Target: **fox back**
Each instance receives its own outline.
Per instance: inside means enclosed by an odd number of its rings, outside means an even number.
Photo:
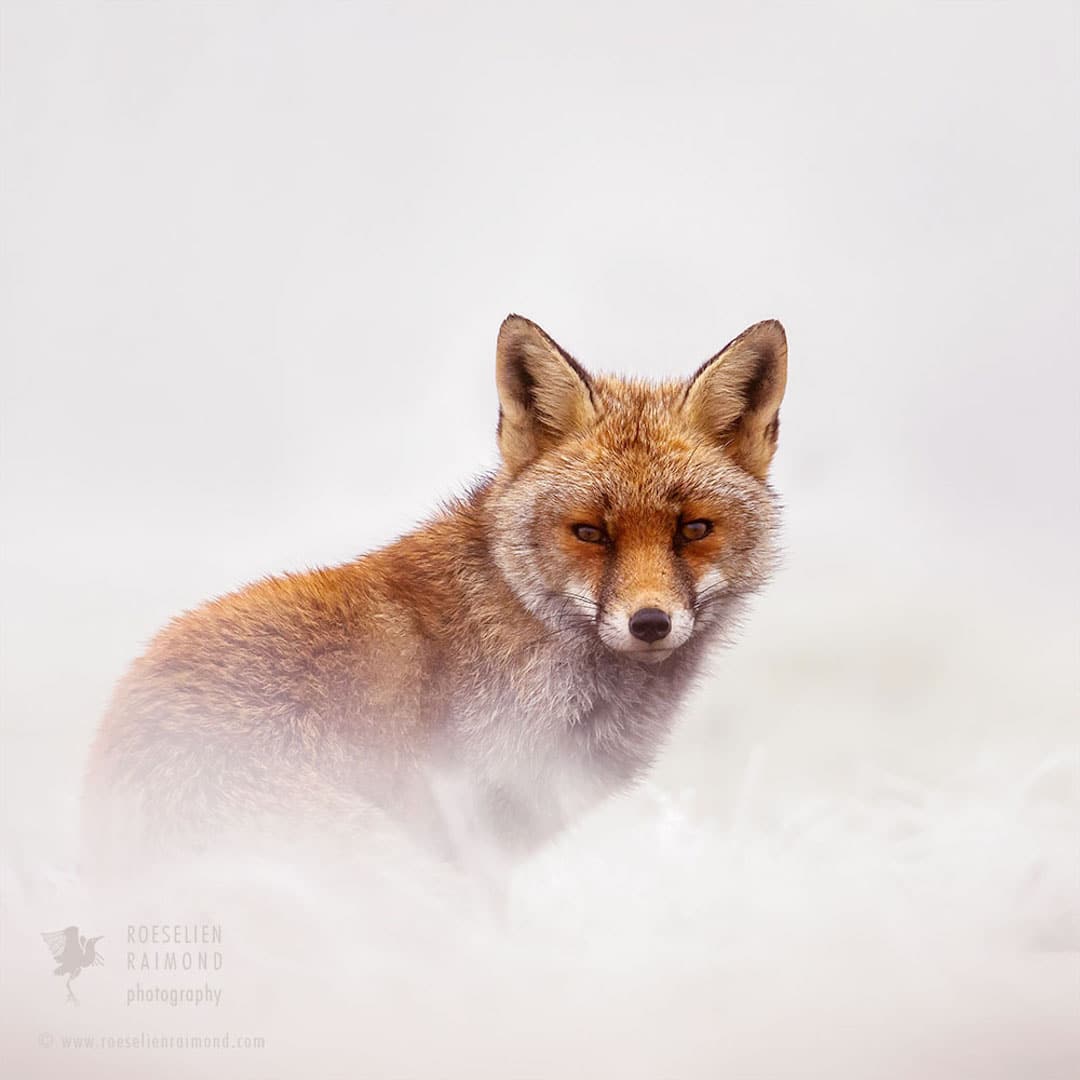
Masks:
[[[786,340],[781,324],[770,320],[749,328],[685,380],[657,384],[591,375],[532,321],[511,315],[500,328],[496,358],[501,468],[430,521],[386,547],[339,567],[265,579],[178,617],[160,633],[119,683],[91,749],[84,799],[84,829],[91,856],[100,865],[161,854],[268,821],[332,828],[350,838],[389,822],[427,850],[466,867],[478,859],[508,861],[534,850],[597,801],[629,784],[653,763],[706,652],[725,638],[745,599],[765,582],[775,562],[777,507],[765,477],[775,449],[786,374]]]

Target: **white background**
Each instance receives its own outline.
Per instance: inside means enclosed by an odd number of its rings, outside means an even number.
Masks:
[[[545,881],[568,881],[575,912],[620,911],[612,955],[628,942],[690,943],[705,957],[725,955],[716,921],[744,918],[752,973],[775,968],[778,925],[820,945],[856,923],[882,948],[964,939],[975,957],[930,1020],[877,1019],[904,1046],[929,1029],[918,1074],[1054,1075],[1076,1048],[1064,1025],[1075,1001],[1076,925],[1078,527],[1080,32],[1075,4],[674,4],[4,3],[0,9],[2,620],[3,821],[9,910],[35,921],[49,867],[73,867],[81,758],[114,679],[171,614],[267,573],[345,560],[406,530],[494,462],[493,338],[508,310],[534,317],[588,367],[656,377],[688,373],[750,322],[775,315],[788,327],[791,371],[774,480],[786,503],[786,567],[694,703],[648,789],[599,816],[524,875],[521,908],[545,923]],[[766,993],[709,1052],[696,1040],[718,1023],[712,1012],[678,1030],[695,1054],[677,1075],[714,1075],[729,1047],[773,1047]],[[813,966],[799,970],[842,1026],[859,996]],[[645,965],[631,981],[645,1001],[662,980]],[[905,826],[923,839],[914,862],[895,848]],[[617,851],[637,907],[602,860]],[[797,858],[773,846],[795,819]],[[718,990],[719,973],[693,992],[696,1007]],[[897,798],[920,824],[897,825]],[[1007,977],[988,946],[1009,949]],[[1047,948],[1061,963],[1022,959]],[[705,899],[687,915],[684,889]]]

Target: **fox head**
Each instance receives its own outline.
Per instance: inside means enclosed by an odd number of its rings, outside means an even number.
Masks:
[[[778,413],[786,382],[786,337],[780,322],[770,320],[752,325],[685,380],[655,384],[590,374],[535,323],[513,314],[503,322],[497,344],[498,440],[503,464],[495,483],[494,508],[499,520],[490,523],[496,560],[519,599],[557,634],[597,641],[609,650],[635,660],[657,663],[721,625],[738,600],[762,584],[774,564],[775,498],[765,481],[778,438]]]

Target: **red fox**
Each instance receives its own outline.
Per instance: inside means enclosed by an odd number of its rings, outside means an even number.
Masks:
[[[91,749],[84,800],[84,829],[93,848],[169,854],[179,845],[271,816],[357,826],[376,814],[450,862],[466,863],[473,844],[510,861],[536,850],[591,805],[634,782],[652,764],[707,650],[725,637],[745,598],[764,583],[775,563],[778,509],[765,477],[776,447],[779,409],[786,382],[786,336],[779,321],[762,321],[743,332],[686,380],[653,384],[590,374],[535,323],[513,314],[501,324],[496,351],[500,468],[428,522],[384,548],[338,567],[268,578],[179,616],[164,629],[118,684]]]

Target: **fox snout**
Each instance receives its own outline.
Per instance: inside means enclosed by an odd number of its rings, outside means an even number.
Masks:
[[[625,605],[615,604],[600,613],[597,624],[599,635],[604,644],[612,650],[646,662],[657,662],[664,659],[689,640],[693,633],[695,620],[692,612],[674,599],[663,607],[659,606],[660,601],[650,597],[651,602],[631,602]]]
[[[631,634],[638,639],[650,644],[668,637],[671,630],[671,620],[667,612],[652,606],[640,609],[630,616],[629,623],[629,629]]]

